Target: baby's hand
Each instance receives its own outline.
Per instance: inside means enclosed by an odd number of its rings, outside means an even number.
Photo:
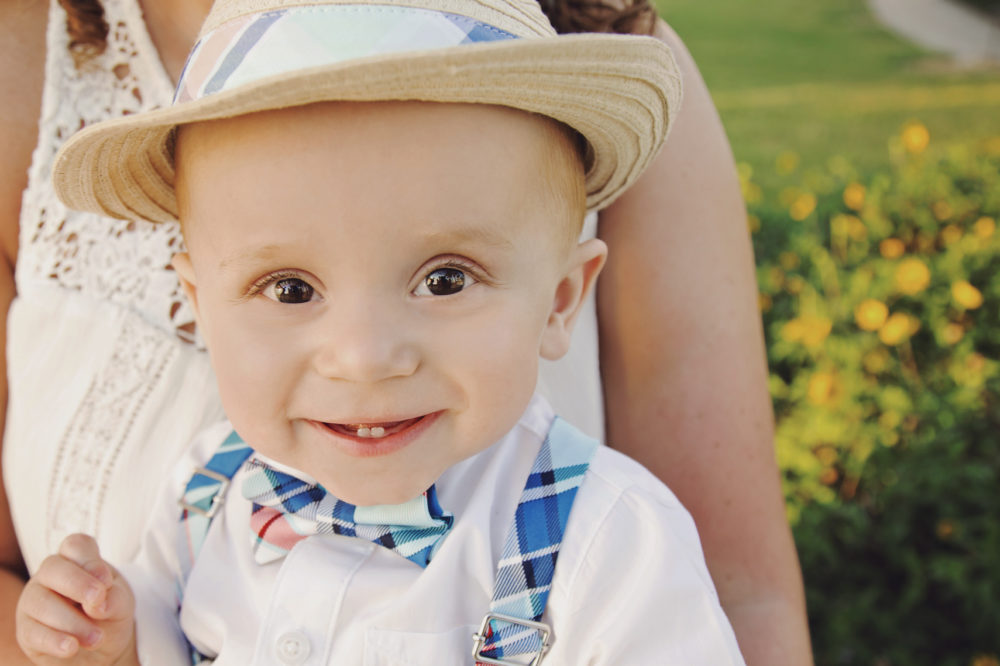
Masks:
[[[21,649],[35,664],[138,664],[135,649],[134,610],[135,602],[130,588],[122,576],[101,558],[96,542],[87,535],[75,534],[66,538],[60,546],[59,553],[48,557],[27,584],[18,602],[16,614],[16,636]]]

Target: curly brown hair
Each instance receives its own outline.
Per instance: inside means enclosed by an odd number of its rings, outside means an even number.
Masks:
[[[564,34],[586,32],[651,35],[654,31],[657,18],[656,11],[649,0],[539,0],[541,7],[557,31]]]
[[[656,12],[649,0],[612,0],[608,2],[600,0],[539,0],[542,8],[559,33],[593,32],[631,34],[651,34],[655,26]],[[104,51],[109,30],[100,0],[58,0],[67,13],[67,31],[70,38],[69,47],[78,63]]]
[[[105,51],[109,27],[104,17],[104,10],[100,0],[59,0],[67,15],[66,27],[69,38],[69,48],[78,64]]]

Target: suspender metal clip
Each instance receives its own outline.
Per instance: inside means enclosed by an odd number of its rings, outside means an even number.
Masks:
[[[230,479],[223,474],[217,472],[203,467],[199,467],[194,470],[191,478],[200,475],[211,479],[219,484],[215,492],[211,496],[211,504],[207,510],[201,507],[186,501],[187,492],[178,502],[179,506],[183,509],[193,513],[199,514],[209,519],[213,517],[221,507],[224,501],[226,492],[230,483]]]
[[[486,614],[478,632],[473,635],[473,655],[477,664],[484,664],[500,666],[539,666],[544,655],[550,647],[551,628],[547,624],[491,612]],[[535,653],[523,653],[516,656],[523,657],[530,657],[530,661],[516,660],[508,658],[494,659],[481,654],[486,645],[492,620],[523,627],[526,632],[537,632],[540,644]]]

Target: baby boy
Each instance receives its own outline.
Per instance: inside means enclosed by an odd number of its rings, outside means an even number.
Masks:
[[[555,359],[566,353],[575,319],[605,260],[601,240],[577,241],[585,210],[605,204],[633,180],[659,147],[675,95],[670,55],[653,40],[601,36],[564,39],[548,34],[535,2],[416,2],[382,4],[237,0],[217,4],[192,55],[173,108],[96,126],[68,144],[57,167],[59,192],[71,205],[125,217],[181,221],[187,250],[173,259],[208,349],[229,421],[199,436],[154,517],[138,561],[117,569],[103,561],[90,537],[73,536],[33,575],[18,606],[19,640],[36,662],[105,663],[328,664],[743,664],[709,578],[693,524],[671,493],[639,465],[577,433],[534,394],[539,358]],[[466,41],[434,42],[458,25]],[[308,37],[339,53],[332,59]]]

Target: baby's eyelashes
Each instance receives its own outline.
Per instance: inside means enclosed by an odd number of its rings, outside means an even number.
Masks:
[[[416,296],[445,296],[458,293],[478,281],[465,271],[454,267],[440,267],[428,273],[414,291]]]
[[[303,304],[318,299],[319,295],[314,287],[299,272],[285,270],[268,274],[256,280],[247,290],[245,298],[252,298],[261,294],[270,300],[285,304]]]

